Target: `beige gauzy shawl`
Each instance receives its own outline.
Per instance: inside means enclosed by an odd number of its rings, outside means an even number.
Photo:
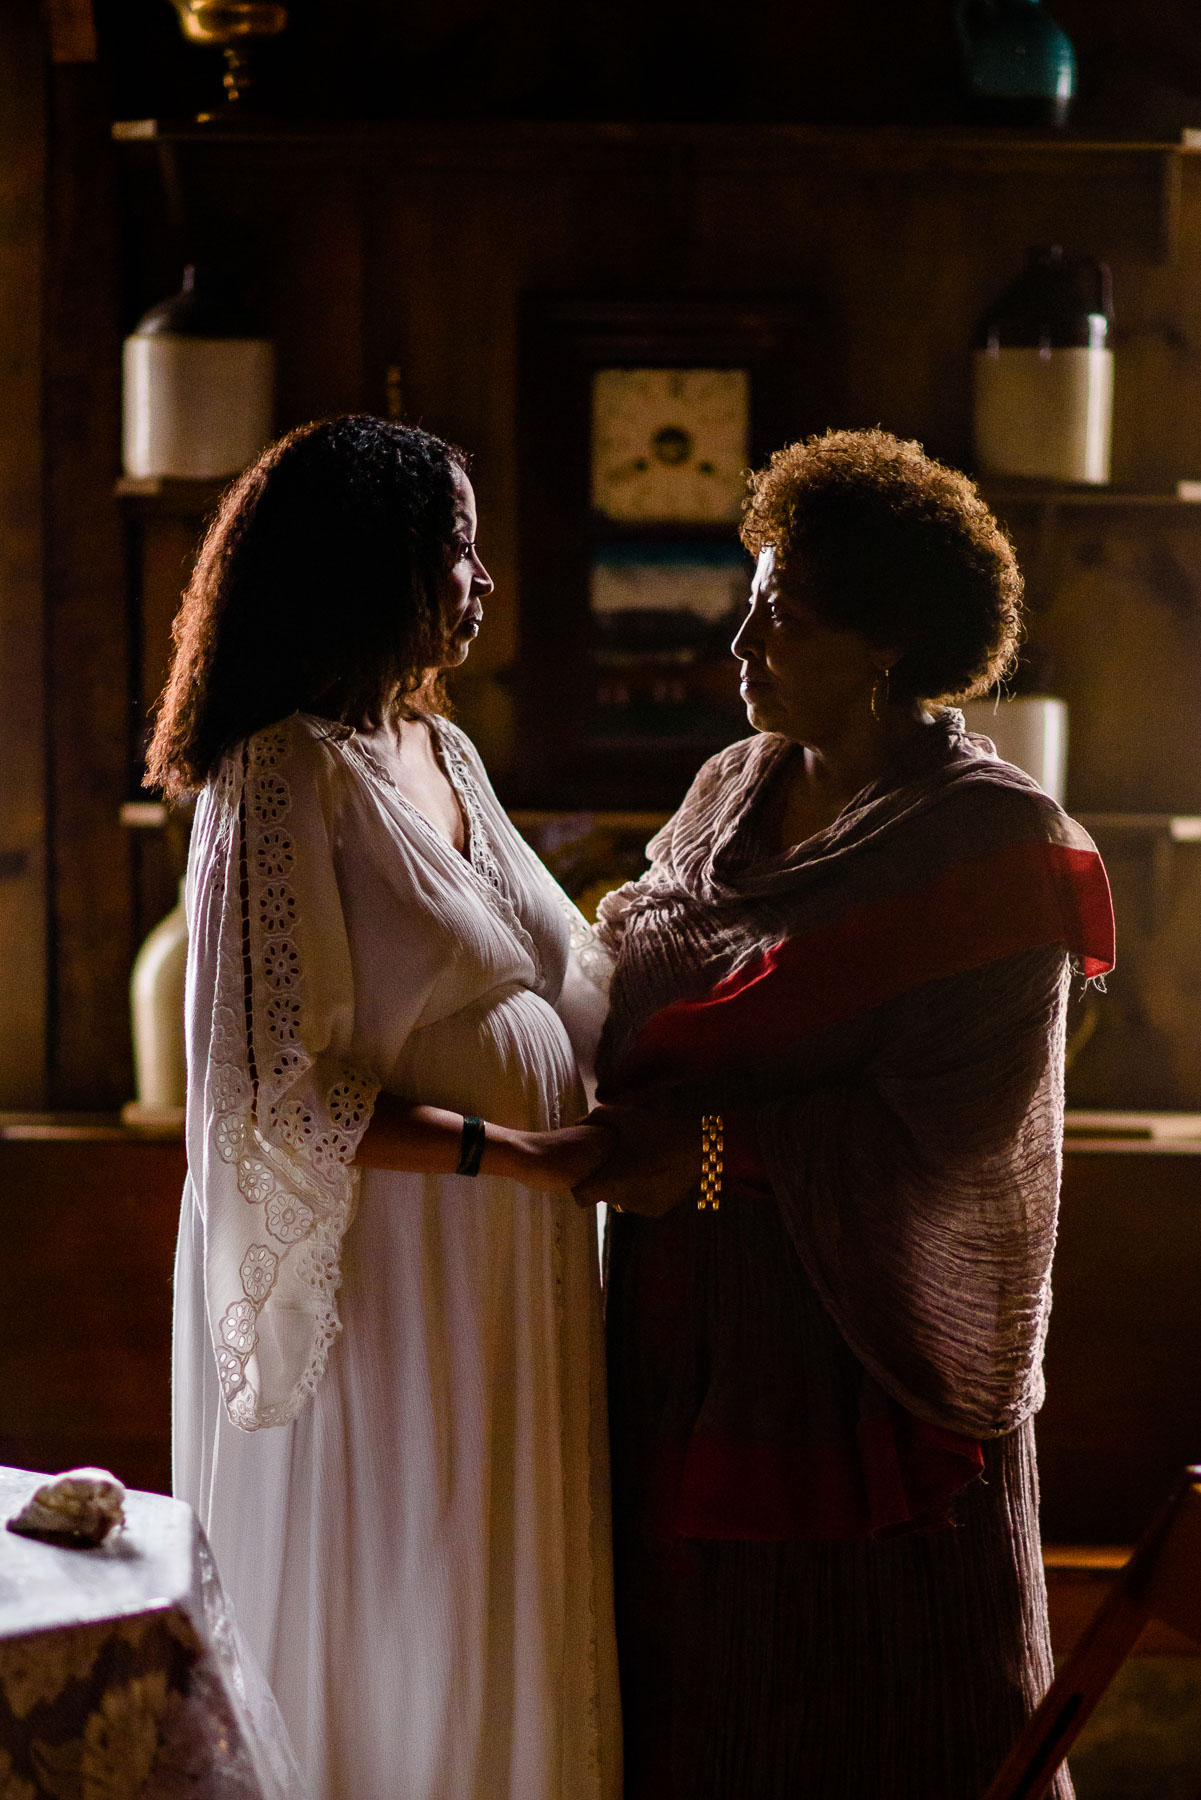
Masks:
[[[976,1440],[1011,1432],[1039,1406],[1061,1167],[1064,1022],[1069,971],[1096,978],[1113,965],[1113,922],[1105,871],[1088,836],[1022,772],[1005,763],[949,709],[940,712],[898,780],[863,790],[828,829],[775,859],[756,852],[754,818],[800,749],[776,735],[739,742],[706,764],[677,814],[651,843],[652,868],[602,904],[602,933],[619,959],[600,1064],[602,1098],[651,1100],[678,1110],[748,1112],[788,1238],[842,1339],[887,1395],[917,1419]]]

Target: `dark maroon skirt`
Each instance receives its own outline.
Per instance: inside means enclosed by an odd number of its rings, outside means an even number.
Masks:
[[[626,1755],[625,1800],[954,1800],[977,1800],[1051,1680],[1032,1426],[984,1445],[914,1435],[854,1358],[813,1292],[770,1199],[729,1192],[718,1215],[683,1208],[655,1222],[626,1215],[611,1222],[608,1315],[617,1617]],[[1070,1800],[1066,1771],[1052,1794]]]

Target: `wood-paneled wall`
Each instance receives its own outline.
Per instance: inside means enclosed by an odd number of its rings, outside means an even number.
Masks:
[[[237,260],[280,339],[280,425],[355,406],[384,409],[389,366],[399,368],[405,416],[464,443],[474,454],[484,548],[497,583],[484,632],[460,687],[464,717],[502,778],[519,753],[502,673],[517,652],[522,548],[518,543],[516,318],[523,294],[773,294],[809,300],[822,323],[808,347],[812,404],[797,409],[793,432],[878,421],[957,463],[970,463],[970,347],[978,318],[1036,242],[1063,241],[1113,262],[1119,312],[1114,483],[1166,488],[1201,463],[1201,169],[1185,164],[1179,231],[1167,260],[1169,164],[1154,153],[1125,157],[963,154],[948,140],[834,143],[807,133],[736,128],[434,127],[387,134],[378,143],[184,144],[177,151],[189,243]],[[164,235],[141,242],[127,315],[170,288],[179,273]],[[126,214],[154,207],[157,176],[147,151],[128,146]],[[1140,518],[1132,528],[1150,555],[1159,521]]]
[[[117,814],[131,782],[132,672],[138,625],[130,607],[121,525],[112,494],[120,456],[115,429],[120,403],[115,169],[103,137],[107,122],[102,72],[93,64],[58,64],[48,72],[49,116],[43,396],[43,485],[46,525],[44,564],[47,780],[51,811],[50,965],[46,1097],[51,1106],[103,1107],[129,1097],[132,1077],[125,999],[134,938],[130,842]]]
[[[1166,490],[1201,464],[1201,160],[1153,148],[1120,151],[900,133],[830,134],[802,128],[435,124],[243,141],[121,146],[126,321],[174,286],[185,253],[233,264],[280,342],[279,425],[354,407],[384,411],[399,387],[404,416],[464,443],[473,453],[484,552],[497,584],[472,661],[455,685],[460,714],[500,783],[531,800],[510,676],[517,658],[537,662],[538,644],[520,630],[523,570],[545,550],[535,527],[520,541],[518,318],[524,295],[775,295],[803,302],[815,319],[791,432],[879,421],[956,463],[970,463],[970,346],[978,317],[1037,241],[1062,241],[1112,262],[1118,306],[1114,484]],[[1069,801],[1078,807],[1201,811],[1201,648],[1192,596],[1201,586],[1201,511],[1007,507],[1030,579],[1033,636],[1074,712]],[[160,683],[190,529],[186,518],[142,510],[139,702],[144,713]],[[170,903],[172,876],[165,857],[147,850],[139,925]]]
[[[775,295],[809,304],[817,324],[805,351],[811,383],[791,429],[881,422],[957,463],[970,461],[969,352],[976,321],[1036,241],[1062,241],[1112,261],[1118,309],[1114,482],[1161,489],[1201,470],[1201,162],[1164,151],[989,142],[968,150],[955,134],[831,134],[790,126],[448,123],[169,145],[108,144],[95,71],[54,71],[46,392],[48,758],[38,770],[24,733],[21,804],[37,807],[41,781],[50,797],[49,962],[26,914],[18,966],[47,969],[42,1068],[0,1084],[0,1099],[97,1106],[119,1104],[131,1088],[124,983],[138,934],[171,899],[168,858],[132,847],[116,823],[118,805],[136,791],[138,750],[167,657],[167,631],[199,520],[126,518],[131,576],[126,578],[112,484],[118,469],[117,339],[146,306],[175,288],[186,255],[208,256],[237,268],[280,345],[279,426],[340,410],[388,407],[390,369],[398,372],[404,415],[462,442],[474,453],[483,547],[497,584],[483,634],[456,689],[459,709],[503,788],[529,790],[510,676],[516,658],[538,655],[520,636],[522,563],[541,554],[536,533],[519,542],[517,319],[523,295]],[[1036,622],[1077,720],[1070,798],[1077,804],[1201,810],[1191,613],[1180,598],[1201,583],[1201,534],[1191,520],[1113,513],[1070,520],[1049,548],[1037,517],[1013,517],[1044,613]],[[38,982],[27,982],[20,1002],[36,1010]]]
[[[0,1416],[0,1463],[50,1472],[87,1463],[110,1467],[126,1484],[159,1491],[170,1489],[170,1349],[173,1258],[185,1164],[183,1143],[146,1141],[99,1122],[29,1127],[0,1121]]]
[[[0,408],[0,1094],[9,1106],[37,1105],[44,1095],[46,1026],[47,803],[44,740],[41,447],[41,294],[44,246],[44,98],[41,31],[34,2],[0,10],[0,365],[3,369],[3,404]]]
[[[35,0],[14,0],[0,16],[0,336],[4,402],[0,412],[0,1104],[109,1105],[127,1096],[131,1077],[125,993],[133,947],[130,845],[116,812],[130,785],[132,720],[129,593],[113,484],[118,468],[119,348],[115,176],[103,73],[93,64],[51,63],[43,15]]]

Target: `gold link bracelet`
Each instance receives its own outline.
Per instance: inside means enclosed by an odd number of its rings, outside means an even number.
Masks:
[[[722,1185],[724,1146],[724,1124],[721,1114],[703,1114],[701,1121],[701,1138],[702,1158],[700,1190],[697,1203],[698,1210],[718,1210]]]

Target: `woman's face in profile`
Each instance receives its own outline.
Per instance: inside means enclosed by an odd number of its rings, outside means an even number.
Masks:
[[[868,640],[859,632],[826,623],[805,596],[805,575],[792,569],[783,581],[778,575],[773,547],[766,545],[760,553],[751,590],[749,611],[730,648],[742,664],[740,689],[752,728],[762,732],[776,732],[814,747],[837,740],[857,720],[870,720],[873,688],[881,671]]]
[[[482,622],[482,600],[493,591],[493,583],[476,549],[477,513],[474,491],[466,474],[456,468],[453,475],[456,501],[453,534],[447,550],[447,563],[440,594],[446,629],[446,647],[442,665],[444,669],[456,668],[465,661]]]

